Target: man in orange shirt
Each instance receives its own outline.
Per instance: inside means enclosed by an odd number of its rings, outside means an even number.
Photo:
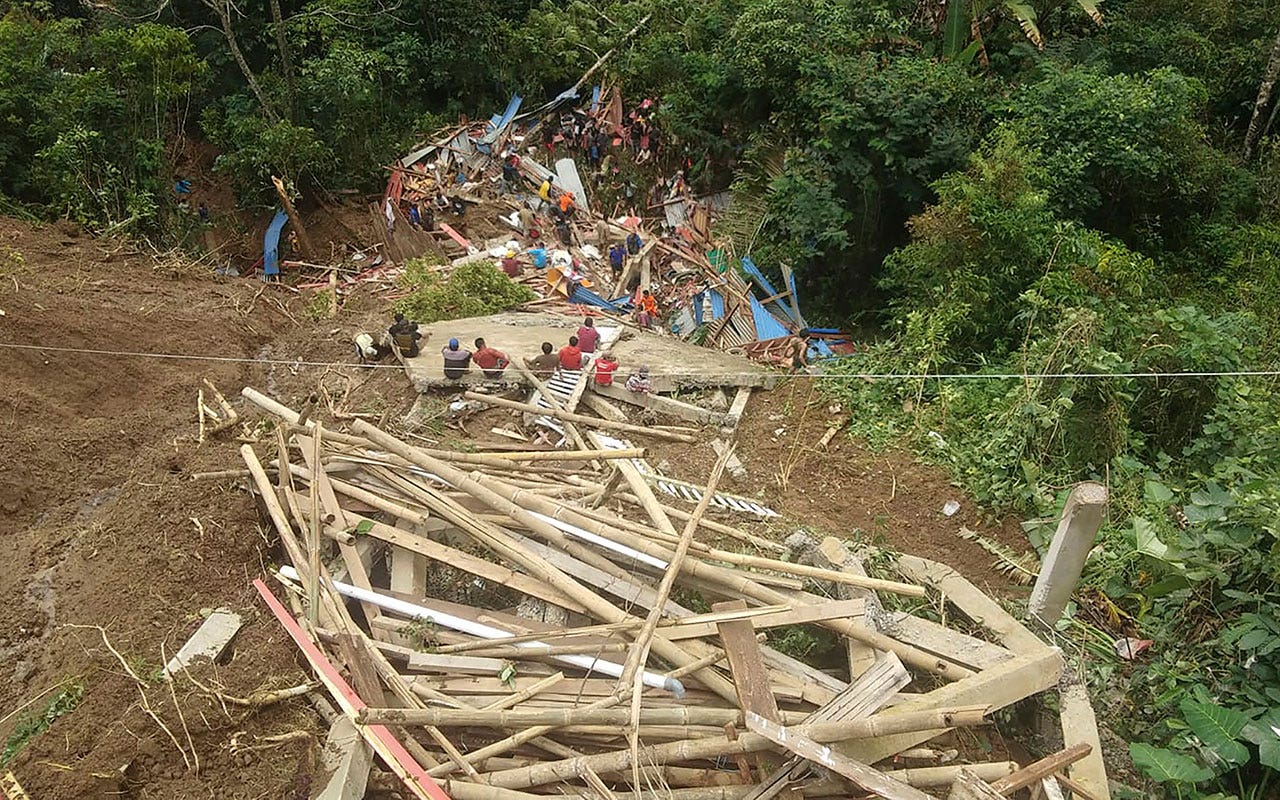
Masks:
[[[653,323],[657,316],[658,309],[656,300],[647,288],[643,293],[636,311],[636,319],[639,324],[646,328],[652,327]]]
[[[561,370],[574,371],[582,370],[582,350],[578,347],[579,341],[577,336],[569,336],[568,346],[562,347],[559,351],[559,365]]]
[[[571,193],[566,191],[561,193],[558,203],[561,215],[566,218],[571,217],[575,208],[575,204]]]

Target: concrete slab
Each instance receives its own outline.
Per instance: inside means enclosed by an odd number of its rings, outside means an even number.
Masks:
[[[746,386],[771,388],[781,379],[781,374],[754,363],[744,357],[694,345],[673,337],[609,324],[607,318],[596,318],[603,338],[622,336],[607,349],[622,363],[618,374],[621,380],[642,364],[649,367],[654,392],[669,392],[684,388],[727,386]],[[424,392],[436,389],[462,389],[478,384],[496,382],[486,378],[475,368],[460,381],[444,378],[440,351],[451,338],[456,338],[471,350],[474,338],[483,337],[489,345],[506,353],[511,359],[539,354],[542,341],[549,341],[558,350],[579,327],[582,318],[542,312],[508,312],[496,315],[422,325],[419,330],[425,336],[419,357],[406,360],[406,373],[418,390]],[[512,384],[523,384],[523,378],[513,369],[509,369],[500,382]]]
[[[218,609],[212,613],[163,669],[166,678],[179,671],[190,666],[196,659],[206,658],[214,661],[229,644],[242,625],[242,620],[239,615],[225,609]]]

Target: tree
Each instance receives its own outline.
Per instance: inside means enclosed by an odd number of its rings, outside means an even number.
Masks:
[[[1259,137],[1263,135],[1262,117],[1270,103],[1271,94],[1275,84],[1280,75],[1280,30],[1271,48],[1271,54],[1258,90],[1251,117],[1244,141],[1243,156],[1246,161],[1251,159],[1255,145]],[[1271,122],[1269,121],[1265,127],[1269,130]],[[1274,121],[1274,110],[1270,119]]]

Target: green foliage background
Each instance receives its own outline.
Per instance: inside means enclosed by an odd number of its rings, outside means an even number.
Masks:
[[[600,76],[623,86],[627,98],[654,97],[668,155],[642,169],[623,158],[621,179],[646,184],[683,166],[696,191],[732,190],[735,203],[720,232],[767,270],[792,265],[808,317],[860,331],[862,352],[829,368],[828,390],[851,404],[854,430],[875,443],[903,445],[942,465],[984,504],[1038,518],[1054,515],[1073,481],[1097,478],[1112,489],[1112,509],[1085,581],[1112,618],[1105,633],[1082,611],[1069,617],[1062,634],[1093,642],[1092,674],[1116,730],[1134,742],[1133,763],[1172,797],[1265,797],[1274,792],[1280,698],[1280,615],[1274,611],[1280,567],[1280,397],[1274,376],[1219,374],[1275,370],[1280,329],[1280,132],[1272,130],[1246,163],[1243,137],[1279,24],[1271,0],[1114,0],[1108,3],[866,0],[280,0],[278,23],[270,3],[236,4],[228,20],[242,66],[217,15],[202,0],[122,0],[113,4],[0,0],[0,212],[77,220],[92,229],[177,239],[184,229],[171,187],[191,143],[209,143],[241,206],[272,203],[269,176],[280,175],[306,197],[331,189],[378,190],[387,164],[444,121],[486,118],[518,91],[531,107],[558,94],[609,49],[617,51]],[[411,265],[401,310],[423,321],[488,313],[528,298],[488,263],[459,269],[445,285],[424,265]],[[1135,665],[1106,656],[1106,642],[1120,629],[1157,642]],[[913,374],[911,379],[865,382],[863,372]]]

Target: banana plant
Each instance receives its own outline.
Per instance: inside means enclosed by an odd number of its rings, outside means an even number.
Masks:
[[[948,0],[946,17],[943,29],[944,53],[945,57],[967,60],[976,54],[983,64],[987,61],[982,35],[982,25],[988,20],[1000,15],[1011,17],[1018,23],[1024,34],[1037,48],[1044,48],[1044,38],[1038,26],[1039,14],[1035,6],[1022,0]],[[1099,7],[1101,0],[1074,0],[1075,4],[1098,25],[1102,24],[1103,17]],[[1057,4],[1063,0],[1053,0]]]

